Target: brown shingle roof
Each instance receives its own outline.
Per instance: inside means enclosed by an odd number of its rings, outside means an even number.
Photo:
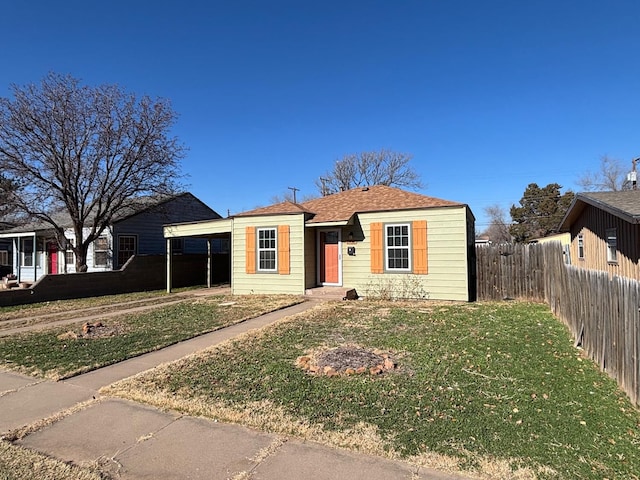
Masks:
[[[296,214],[305,213],[310,213],[300,205],[289,201],[285,201],[280,203],[243,212],[235,215],[236,217],[249,216],[276,215]]]
[[[238,214],[237,216],[272,215],[303,213],[309,213],[314,216],[307,223],[318,223],[347,221],[356,213],[418,209],[439,207],[460,206],[465,204],[432,197],[382,185],[367,187],[360,187],[296,204],[288,201]]]
[[[383,185],[360,187],[305,202],[301,205],[306,209],[316,214],[308,223],[317,223],[348,220],[356,213],[418,209],[439,207],[462,206],[462,203],[450,201],[415,193]]]

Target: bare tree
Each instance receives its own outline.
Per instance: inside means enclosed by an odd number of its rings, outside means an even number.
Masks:
[[[271,204],[275,204],[287,201],[294,202],[294,195],[292,191],[288,190],[281,194],[273,195],[270,199]],[[303,194],[297,193],[295,200],[296,203],[303,203],[310,200],[317,198],[319,196],[316,194]]]
[[[620,160],[605,155],[601,157],[599,170],[595,172],[588,171],[579,178],[576,182],[584,191],[617,191],[630,189],[630,185],[626,183],[626,175],[629,171]]]
[[[487,236],[492,243],[512,243],[512,237],[509,231],[509,224],[506,218],[506,210],[497,204],[484,207],[484,212],[488,218],[489,224],[487,228],[482,232],[481,236]]]
[[[16,209],[11,199],[12,193],[19,187],[16,183],[1,173],[0,174],[0,221],[12,220],[12,216]]]
[[[383,185],[413,188],[419,188],[423,186],[417,173],[409,164],[413,156],[408,154],[383,149],[376,152],[363,152],[355,154],[349,154],[336,161],[333,169],[315,181],[322,196],[361,186]]]
[[[83,86],[73,76],[50,73],[40,83],[20,87],[12,84],[13,99],[0,97],[0,170],[10,180],[18,184],[19,188],[10,194],[10,201],[24,213],[51,226],[61,248],[68,248],[64,232],[69,223],[73,229],[76,242],[71,246],[75,254],[77,271],[86,271],[87,249],[120,212],[124,211],[135,198],[148,195],[172,193],[178,188],[179,162],[184,153],[184,147],[167,135],[177,116],[166,99],[137,98],[115,85]],[[66,220],[60,220],[62,212]]]

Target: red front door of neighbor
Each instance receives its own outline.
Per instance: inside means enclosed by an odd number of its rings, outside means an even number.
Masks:
[[[339,284],[339,231],[334,231],[320,232],[320,284]]]
[[[58,250],[57,246],[55,242],[47,242],[47,254],[48,274],[58,274]]]

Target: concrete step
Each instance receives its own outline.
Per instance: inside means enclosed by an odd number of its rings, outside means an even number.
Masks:
[[[352,300],[358,299],[358,295],[355,289],[346,287],[341,287],[323,286],[305,290],[305,296],[319,298],[323,299]]]

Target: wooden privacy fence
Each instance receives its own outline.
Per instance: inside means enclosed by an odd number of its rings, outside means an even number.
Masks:
[[[477,277],[477,300],[500,300],[521,298],[538,301],[544,301],[544,271],[543,244],[505,244],[501,245],[482,245],[476,247]]]
[[[560,243],[543,244],[506,246],[480,246],[476,248],[477,258],[478,300],[491,300],[515,298],[546,302],[557,317],[567,325],[577,344],[581,346],[587,355],[612,377],[637,405],[640,399],[640,282],[622,277],[610,277],[607,272],[588,270],[565,264]]]

